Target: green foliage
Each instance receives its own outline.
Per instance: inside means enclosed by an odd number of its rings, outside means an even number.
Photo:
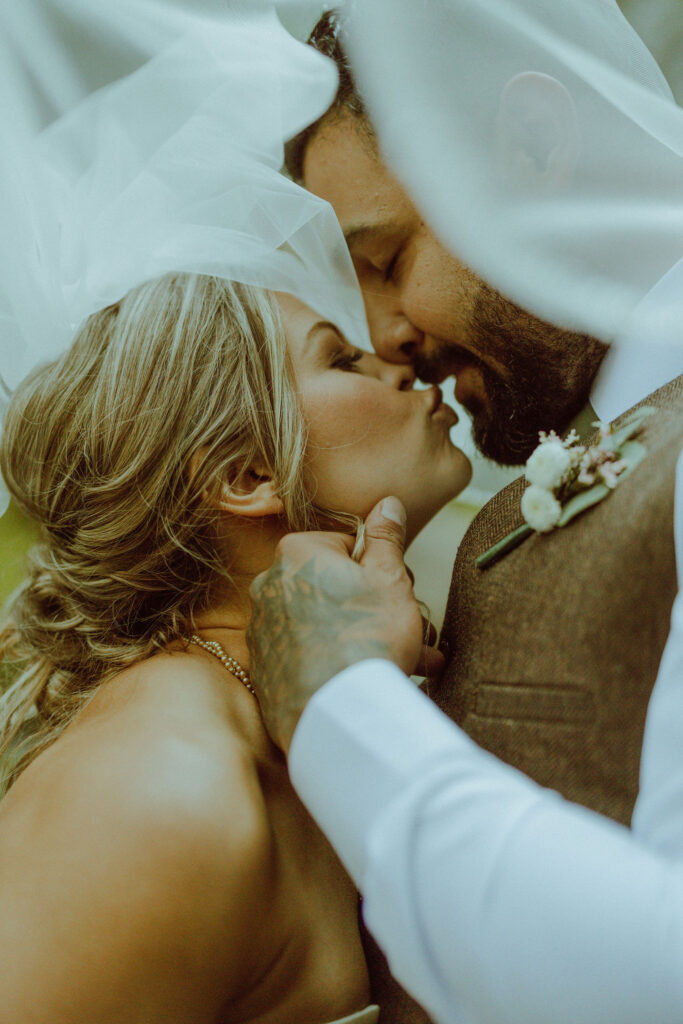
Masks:
[[[8,598],[24,578],[26,570],[26,555],[29,549],[38,539],[37,528],[11,503],[9,509],[0,519],[0,603],[4,606]],[[0,690],[9,682],[7,671],[0,663]]]

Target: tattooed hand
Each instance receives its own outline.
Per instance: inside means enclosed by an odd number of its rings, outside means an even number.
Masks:
[[[353,663],[373,656],[390,659],[409,675],[418,669],[431,670],[439,654],[423,646],[422,619],[403,560],[405,512],[398,499],[388,498],[373,509],[366,521],[366,548],[358,564],[350,559],[355,538],[331,532],[290,534],[281,540],[273,566],[254,581],[251,590],[253,613],[247,636],[250,653],[250,673],[267,727],[274,741],[286,752],[301,713],[310,697],[331,677]]]

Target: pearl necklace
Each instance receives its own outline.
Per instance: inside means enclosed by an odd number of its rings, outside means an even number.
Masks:
[[[183,636],[182,638],[185,642],[195,644],[213,655],[221,662],[228,671],[241,681],[246,688],[252,695],[257,696],[251,683],[248,672],[233,657],[229,655],[218,641],[212,640],[204,640],[195,634],[193,634],[189,637]]]

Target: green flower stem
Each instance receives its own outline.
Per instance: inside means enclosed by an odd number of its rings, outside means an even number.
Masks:
[[[498,542],[481,555],[476,558],[475,565],[481,570],[488,567],[508,552],[523,542],[533,531],[532,527],[525,523],[521,526]]]

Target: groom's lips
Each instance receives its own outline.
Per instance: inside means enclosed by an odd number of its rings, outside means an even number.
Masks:
[[[441,389],[438,385],[433,385],[430,391],[430,414],[432,414],[438,410],[443,403],[443,397]]]
[[[487,400],[481,364],[478,360],[464,356],[449,360],[448,366],[439,375],[439,383],[451,376],[455,376],[455,386],[454,393],[456,401],[471,412],[478,411]]]
[[[488,402],[484,380],[484,365],[481,360],[467,349],[449,345],[448,353],[432,362],[416,359],[415,368],[418,377],[425,382],[438,385],[451,376],[455,377],[455,397],[457,402],[462,405],[472,414],[480,411]]]

